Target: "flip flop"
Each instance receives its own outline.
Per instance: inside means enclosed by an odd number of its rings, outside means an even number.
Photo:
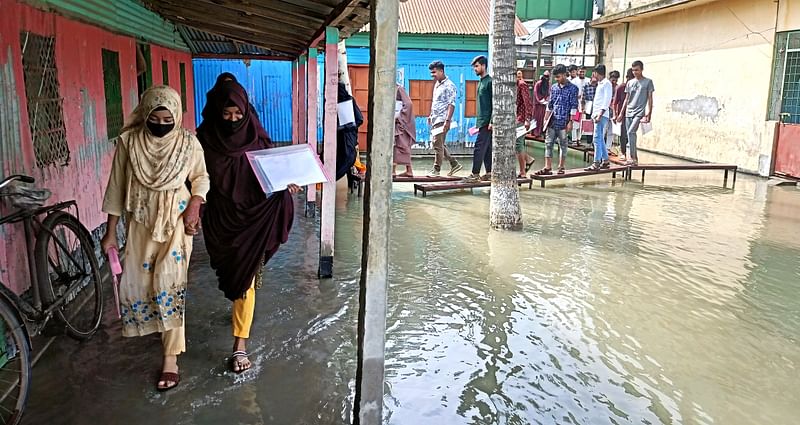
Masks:
[[[538,176],[545,175],[552,175],[552,170],[547,168],[543,168],[535,172],[534,175]]]
[[[533,164],[534,164],[535,160],[536,159],[532,159],[530,162],[526,163],[525,169],[525,173],[528,173]]]
[[[557,174],[562,175],[560,174],[565,174],[565,169],[563,168],[558,168]]]
[[[180,381],[179,373],[171,372],[162,372],[156,385],[157,392],[165,392],[173,389],[177,387]],[[174,383],[174,385],[162,387],[158,386],[158,382],[164,382],[168,384],[170,383]]]
[[[250,362],[250,366],[245,367],[235,359],[247,358],[249,362],[248,352],[244,351],[234,351],[230,360],[230,370],[236,374],[240,374],[248,370],[252,367],[252,362]],[[238,370],[234,369],[234,365],[239,363],[241,369]]]

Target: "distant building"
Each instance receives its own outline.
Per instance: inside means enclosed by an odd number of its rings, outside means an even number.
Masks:
[[[644,61],[644,74],[655,82],[653,132],[639,138],[639,145],[644,149],[699,161],[734,163],[744,169],[764,176],[779,173],[800,177],[800,78],[800,0],[755,1],[747,0],[716,0],[694,1],[670,0],[605,0],[605,14],[591,22],[591,26],[603,30],[602,62],[615,69],[624,70],[635,60]]]

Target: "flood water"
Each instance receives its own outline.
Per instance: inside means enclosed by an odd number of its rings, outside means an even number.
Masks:
[[[797,424],[800,413],[800,192],[796,187],[769,187],[765,180],[740,175],[734,190],[722,187],[722,172],[649,172],[645,184],[598,177],[520,190],[525,229],[520,232],[496,232],[488,229],[488,189],[414,197],[411,184],[397,185],[393,194],[389,307],[387,321],[385,423],[399,425],[442,424]],[[362,199],[338,192],[335,280],[317,281],[315,223],[299,215],[290,241],[269,264],[268,283],[258,294],[255,325],[250,345],[255,368],[238,377],[226,371],[224,360],[230,351],[230,305],[216,288],[200,238],[196,243],[187,308],[188,353],[181,357],[182,381],[178,389],[162,395],[152,390],[159,361],[159,338],[121,339],[117,322],[107,313],[102,331],[91,341],[82,345],[60,337],[34,370],[34,388],[26,423],[324,424],[348,423],[353,397]],[[424,173],[429,162],[415,164],[417,174]]]

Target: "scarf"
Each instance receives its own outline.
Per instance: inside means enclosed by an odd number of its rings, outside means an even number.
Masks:
[[[130,180],[126,202],[126,210],[132,214],[133,219],[149,229],[154,242],[166,242],[172,234],[176,222],[180,215],[178,197],[185,184],[190,168],[195,146],[193,134],[182,128],[182,108],[180,95],[173,89],[167,86],[154,86],[144,92],[141,102],[135,109],[128,124],[123,129],[122,142],[127,148],[133,176]],[[154,110],[161,107],[165,108],[173,115],[175,127],[163,137],[159,138],[152,135],[146,126],[147,119]],[[155,211],[150,207],[155,205]]]
[[[286,191],[276,192],[267,198],[250,166],[245,153],[272,147],[271,141],[251,107],[246,91],[236,82],[226,81],[214,93],[208,118],[198,127],[198,137],[204,149],[207,168],[212,183],[203,214],[203,232],[212,267],[216,272],[220,288],[228,299],[235,300],[241,298],[251,285],[254,277],[267,261],[275,254],[282,243],[286,242],[292,225],[294,212],[292,196]],[[226,132],[222,116],[224,107],[231,104],[239,108],[243,113],[242,123],[231,133]]]

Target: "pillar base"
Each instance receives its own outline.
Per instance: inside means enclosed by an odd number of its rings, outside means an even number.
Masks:
[[[315,201],[307,201],[305,206],[305,210],[304,213],[305,217],[315,217],[316,215],[316,205]]]
[[[333,260],[333,256],[321,256],[319,260],[319,265],[318,278],[332,278]]]

